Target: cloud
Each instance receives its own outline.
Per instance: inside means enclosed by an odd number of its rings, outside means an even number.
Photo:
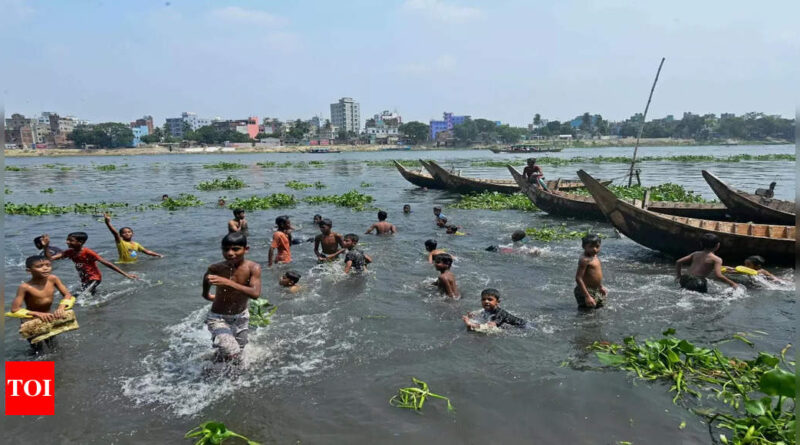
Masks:
[[[403,73],[414,75],[437,74],[453,70],[456,66],[456,59],[452,55],[444,54],[439,56],[431,62],[426,64],[414,62],[401,65],[398,70]]]
[[[247,9],[236,6],[230,6],[223,8],[217,9],[210,11],[209,15],[212,19],[232,24],[255,25],[274,27],[285,25],[288,21],[284,18],[264,11],[251,9]]]
[[[421,14],[428,19],[451,23],[463,23],[480,18],[483,14],[483,11],[477,8],[465,6],[461,6],[439,0],[406,0],[402,7],[404,10]]]

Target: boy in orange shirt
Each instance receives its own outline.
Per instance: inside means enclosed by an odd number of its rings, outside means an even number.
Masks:
[[[292,261],[291,254],[291,231],[292,229],[289,217],[284,215],[276,218],[275,222],[278,228],[278,230],[274,232],[268,255],[268,267],[271,267],[275,263],[289,263]],[[277,249],[277,253],[273,252]]]

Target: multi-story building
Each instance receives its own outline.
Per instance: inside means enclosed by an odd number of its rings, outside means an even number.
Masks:
[[[141,127],[142,126],[146,126],[148,130],[148,134],[152,134],[154,129],[153,120],[152,116],[146,115],[130,123],[131,128]]]
[[[149,128],[145,124],[140,126],[136,126],[131,128],[134,137],[132,144],[133,147],[138,147],[141,143],[141,138],[150,134]]]
[[[399,138],[399,127],[402,123],[402,117],[395,112],[384,110],[383,112],[375,115],[366,121],[365,127],[365,131],[371,143],[385,143],[396,142]]]
[[[201,118],[196,115],[196,113],[190,112],[182,112],[181,117],[177,118],[167,118],[166,121],[167,128],[170,136],[177,138],[184,138],[184,123],[188,124],[188,128],[193,131],[205,126],[208,126],[212,124],[212,120],[205,118]],[[135,121],[138,125],[139,120]],[[146,118],[150,116],[145,116]]]
[[[184,134],[184,122],[182,118],[166,118],[166,125],[169,135],[170,136],[176,138],[182,138]]]
[[[339,128],[334,125],[327,123],[322,125],[319,129],[319,136],[318,136],[320,140],[325,140],[332,141],[336,138],[338,134]]]
[[[331,123],[335,126],[347,132],[360,133],[360,104],[356,102],[350,97],[343,97],[336,103],[330,105],[331,115]]]
[[[31,120],[18,113],[14,113],[11,118],[5,120],[5,141],[7,146],[14,146],[18,148],[33,148],[34,140],[32,133]]]
[[[443,112],[443,120],[430,120],[430,140],[436,141],[438,133],[445,131],[452,131],[455,125],[459,125],[471,116],[455,116],[450,112]]]

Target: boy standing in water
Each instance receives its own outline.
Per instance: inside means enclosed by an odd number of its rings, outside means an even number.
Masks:
[[[676,261],[676,278],[682,288],[702,293],[707,293],[707,277],[713,273],[716,278],[734,288],[739,286],[722,274],[722,259],[713,253],[719,249],[720,245],[719,238],[712,233],[707,233],[701,236],[701,245],[703,250],[694,252]],[[682,274],[681,271],[683,263],[690,263],[688,274]]]
[[[269,249],[268,258],[268,267],[272,267],[273,263],[289,263],[292,261],[291,254],[291,235],[292,227],[289,217],[284,215],[276,218],[275,222],[278,228],[278,230],[274,232],[272,242]],[[273,256],[274,251],[278,252]]]
[[[119,257],[117,263],[136,263],[139,251],[148,255],[163,258],[163,255],[157,253],[144,248],[140,243],[132,241],[133,233],[131,227],[123,227],[118,231],[111,225],[111,218],[109,214],[105,212],[104,217],[106,225],[114,237]]]
[[[598,257],[601,241],[598,235],[592,234],[587,234],[582,240],[582,246],[584,251],[580,258],[575,280],[577,284],[574,290],[574,295],[579,307],[584,308],[595,308],[603,306],[604,299],[607,295],[607,290],[602,284],[603,275],[601,263]]]
[[[68,249],[56,254],[51,254],[48,248],[49,244],[49,236],[46,234],[42,235],[41,241],[44,248],[45,255],[49,260],[53,261],[66,258],[72,259],[78,272],[81,282],[81,292],[89,291],[93,296],[102,280],[102,275],[97,265],[97,261],[129,279],[137,279],[138,277],[134,274],[128,274],[112,263],[102,257],[91,249],[84,247],[85,242],[88,240],[88,235],[84,232],[73,232],[67,235],[67,241]]]
[[[203,278],[202,293],[203,299],[213,302],[205,322],[212,335],[213,346],[216,350],[215,361],[225,361],[238,360],[248,340],[249,318],[248,299],[258,299],[261,292],[261,266],[255,262],[245,259],[245,255],[249,250],[245,236],[238,231],[227,235],[222,239],[221,246],[225,261],[210,265]],[[210,294],[211,285],[216,286],[216,294]]]
[[[355,234],[351,233],[344,236],[344,248],[348,250],[344,258],[345,264],[344,274],[348,274],[351,269],[360,272],[364,270],[368,264],[372,262],[372,258],[356,247],[360,237]],[[345,250],[343,250],[338,253],[340,253]]]
[[[389,234],[393,234],[397,233],[396,227],[392,224],[386,221],[388,214],[382,210],[377,213],[378,218],[378,222],[371,225],[365,234],[370,234],[374,229],[377,235]]]
[[[234,219],[230,220],[228,224],[228,233],[238,232],[242,232],[243,235],[248,236],[249,232],[248,228],[248,224],[245,218],[245,210],[238,208],[233,210]]]
[[[332,221],[327,218],[320,220],[318,225],[321,233],[314,238],[314,253],[319,261],[327,261],[335,259],[338,255],[340,251],[340,247],[344,247],[343,241],[344,241],[341,235],[332,231]],[[322,251],[320,253],[320,246]]]
[[[433,260],[436,270],[440,272],[439,276],[433,284],[437,286],[440,292],[448,297],[455,299],[461,298],[460,297],[454,274],[450,270],[452,266],[453,260],[452,256],[446,253],[441,253],[434,256]]]

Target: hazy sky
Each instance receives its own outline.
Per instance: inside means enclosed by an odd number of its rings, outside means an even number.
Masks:
[[[74,115],[94,121],[128,121],[149,113],[159,122],[186,110],[207,117],[241,118],[250,115],[290,118],[329,117],[329,104],[349,95],[361,103],[362,120],[384,109],[399,111],[406,121],[439,118],[443,110],[526,125],[538,111],[544,118],[564,120],[588,111],[616,121],[642,111],[660,57],[667,58],[648,116],[680,115],[685,111],[709,113],[758,111],[793,116],[800,77],[800,1],[676,1],[380,0],[148,1],[50,1],[0,0],[0,26],[3,98],[6,113],[34,114],[44,110]]]

